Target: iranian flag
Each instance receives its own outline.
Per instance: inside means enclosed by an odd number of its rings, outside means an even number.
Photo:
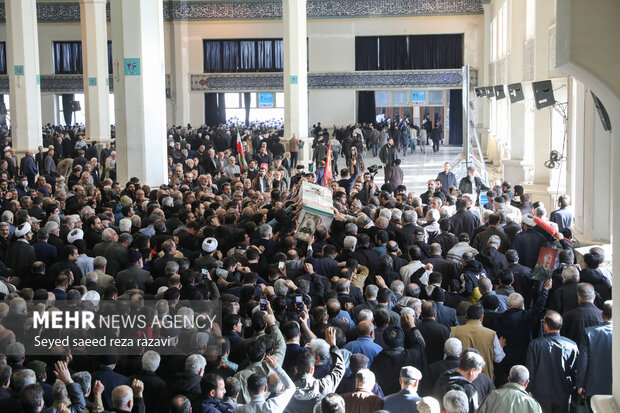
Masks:
[[[243,148],[242,143],[241,137],[239,132],[237,128],[237,143],[236,148],[239,158],[240,169],[243,170],[243,169],[247,169],[247,163],[245,157],[245,152]]]
[[[322,186],[327,186],[329,182],[333,177],[332,170],[332,165],[331,160],[332,154],[331,145],[331,141],[330,141],[328,146],[327,157],[325,166],[325,170],[323,180]]]

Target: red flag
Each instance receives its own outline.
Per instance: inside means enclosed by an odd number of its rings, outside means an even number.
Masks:
[[[247,169],[247,164],[245,156],[245,152],[243,148],[241,139],[238,129],[237,132],[237,144],[236,146],[237,152],[239,156],[240,169],[243,170],[243,169]]]
[[[332,172],[332,166],[331,161],[332,153],[331,146],[331,142],[330,140],[327,153],[327,157],[324,174],[322,186],[327,186],[329,182],[333,177]]]

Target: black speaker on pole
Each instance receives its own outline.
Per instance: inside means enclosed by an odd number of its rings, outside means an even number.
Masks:
[[[546,81],[534,82],[533,81],[532,85],[534,93],[534,97],[537,109],[542,109],[546,107],[553,106],[556,102],[554,96],[552,84],[551,80],[544,80]]]
[[[79,101],[72,101],[71,104],[71,108],[73,112],[81,111],[81,105]]]
[[[494,86],[494,91],[496,100],[500,100],[506,98],[503,85],[496,85],[498,86]]]
[[[485,87],[486,95],[486,97],[490,99],[490,98],[494,96],[494,89],[491,85],[490,87]]]
[[[598,97],[591,90],[591,94],[594,101],[595,106],[601,119],[602,124],[605,131],[611,131],[612,129],[610,119],[605,107]]]
[[[523,92],[522,85],[521,83],[515,83],[513,84],[509,84],[508,87],[508,92],[511,103],[515,103],[524,100],[524,96]]]
[[[476,97],[480,97],[484,96],[484,92],[483,92],[482,88],[475,88],[475,91]]]

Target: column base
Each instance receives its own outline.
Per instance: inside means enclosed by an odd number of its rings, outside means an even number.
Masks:
[[[529,193],[532,198],[532,203],[539,201],[539,202],[543,202],[546,209],[548,213],[555,209],[557,204],[556,193],[559,189],[556,187],[551,187],[547,185],[543,184],[523,184],[524,189],[525,193]],[[560,186],[558,194],[562,194],[565,188],[561,187]]]
[[[620,412],[617,404],[612,395],[596,395],[591,398],[591,407],[594,413],[616,413]]]
[[[527,180],[526,179],[523,160],[521,159],[505,159],[501,161],[503,167],[504,175],[504,179],[511,183],[511,185],[519,184]]]
[[[298,164],[304,165],[306,171],[310,170],[309,169],[309,164],[312,163],[312,148],[313,138],[301,138],[300,140],[304,143],[303,148],[300,149],[298,156]]]

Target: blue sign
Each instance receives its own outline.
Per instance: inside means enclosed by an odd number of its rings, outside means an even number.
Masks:
[[[426,91],[421,90],[423,91],[412,91],[411,94],[411,102],[414,104],[422,104],[426,103]]]
[[[290,76],[290,84],[298,84],[298,77],[296,76]]]
[[[259,108],[273,108],[274,106],[274,93],[259,93]]]
[[[124,70],[125,76],[140,76],[140,59],[138,58],[125,58],[124,61]]]
[[[89,86],[97,86],[97,79],[94,77],[90,77],[89,76],[88,81]]]
[[[16,76],[23,76],[24,74],[24,66],[22,65],[15,65],[14,68],[14,72]]]
[[[36,85],[40,85],[40,74],[37,74],[36,77]]]

